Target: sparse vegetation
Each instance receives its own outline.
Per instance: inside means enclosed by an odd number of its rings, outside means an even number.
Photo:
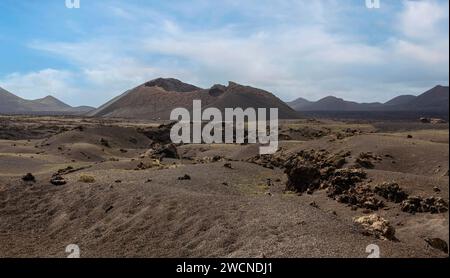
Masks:
[[[95,178],[93,176],[87,175],[82,175],[79,177],[79,181],[85,183],[93,183],[95,182]]]

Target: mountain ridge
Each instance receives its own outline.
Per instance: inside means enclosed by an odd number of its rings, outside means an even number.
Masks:
[[[286,103],[298,112],[305,111],[449,111],[449,87],[438,85],[423,93],[417,96],[409,95],[400,95],[384,103],[375,102],[373,103],[360,103],[352,101],[348,101],[334,96],[328,96],[316,101],[310,101],[303,98],[299,98],[293,101]],[[300,106],[298,103],[304,104]]]
[[[65,103],[53,96],[49,95],[43,98],[38,99],[34,100],[30,100],[24,99],[0,87],[0,114],[35,114],[48,113],[53,114],[57,113],[68,114],[83,114],[95,108],[86,106],[73,107]]]
[[[227,86],[219,84],[213,85],[211,88],[205,89],[189,84],[173,78],[159,78],[146,82],[114,98],[92,112],[88,113],[89,116],[98,117],[134,118],[158,120],[163,119],[165,120],[170,119],[170,114],[173,109],[180,107],[192,110],[192,104],[193,100],[202,100],[202,108],[215,107],[222,111],[226,108],[275,108],[279,108],[279,118],[298,118],[299,114],[285,103],[270,92],[248,86],[241,85],[237,83],[230,81]]]

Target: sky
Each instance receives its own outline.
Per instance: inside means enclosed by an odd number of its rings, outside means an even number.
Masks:
[[[0,87],[24,98],[33,99],[53,95],[71,105],[87,105],[98,106],[127,90],[158,77],[172,77],[207,89],[215,84],[226,84],[231,81],[268,90],[286,102],[300,97],[315,100],[332,95],[359,102],[384,102],[400,94],[419,94],[437,85],[449,85],[449,0],[380,0],[380,8],[368,9],[365,0],[168,0],[80,0],[80,8],[66,8],[66,0],[0,0]]]

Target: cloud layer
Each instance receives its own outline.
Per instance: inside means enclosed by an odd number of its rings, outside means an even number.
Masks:
[[[336,95],[356,101],[385,101],[398,94],[417,94],[437,84],[448,85],[449,51],[448,22],[448,1],[383,1],[380,9],[367,9],[363,0],[334,1],[330,0],[300,1],[212,1],[198,0],[193,2],[179,1],[164,1],[170,3],[144,4],[136,0],[125,3],[113,1],[92,1],[73,13],[79,13],[76,18],[66,19],[61,22],[73,35],[69,38],[36,36],[20,42],[38,55],[43,55],[62,60],[66,65],[56,68],[43,66],[35,71],[12,72],[0,77],[0,86],[25,97],[36,98],[51,93],[76,105],[84,104],[99,105],[114,96],[145,81],[161,76],[178,78],[207,88],[217,82],[225,83],[230,80],[263,88],[272,91],[284,100],[290,100],[300,96],[315,100],[328,95]],[[100,12],[102,24],[94,20],[82,20]]]

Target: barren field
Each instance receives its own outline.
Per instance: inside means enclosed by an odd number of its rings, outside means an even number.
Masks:
[[[112,119],[104,120],[91,118],[0,116],[0,257],[67,257],[66,245],[77,244],[83,257],[367,257],[366,247],[371,244],[379,245],[381,257],[447,257],[449,225],[448,209],[449,131],[448,124],[349,123],[326,120],[285,120],[280,125],[280,150],[273,156],[258,156],[258,145],[187,145],[177,146],[170,144],[168,123]]]

